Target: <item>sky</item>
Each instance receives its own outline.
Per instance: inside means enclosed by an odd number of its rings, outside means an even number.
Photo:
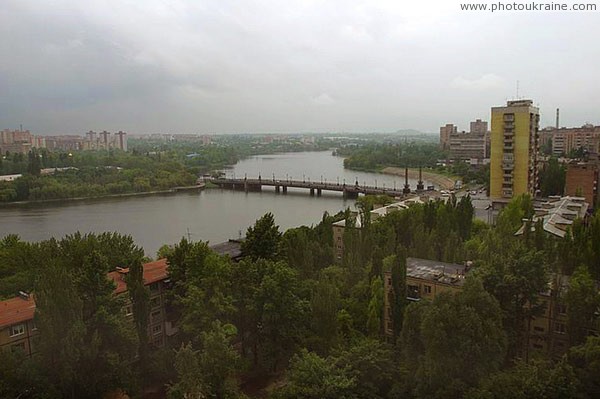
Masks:
[[[506,12],[460,11],[460,0],[421,1],[285,0],[238,0],[2,0],[0,8],[0,129],[24,127],[36,134],[81,134],[89,130],[124,130],[130,133],[194,133],[392,132],[409,128],[438,133],[440,126],[451,122],[468,131],[468,122],[477,118],[489,120],[491,108],[518,96],[532,99],[541,109],[541,126],[554,125],[556,107],[561,109],[561,126],[579,126],[587,122],[600,125],[600,57],[598,12]]]

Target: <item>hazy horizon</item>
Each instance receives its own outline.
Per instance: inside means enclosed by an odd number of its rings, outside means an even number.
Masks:
[[[561,108],[561,126],[580,126],[587,122],[600,125],[597,72],[600,50],[595,40],[600,36],[597,13],[553,12],[513,12],[497,13],[460,11],[459,2],[433,1],[405,4],[392,1],[236,1],[197,2],[182,0],[113,1],[109,0],[73,1],[4,0],[0,15],[0,80],[0,129],[27,128],[35,134],[81,134],[89,130],[127,131],[132,134],[159,133],[183,133],[188,134],[374,132],[390,133],[407,128],[434,134],[446,123],[455,123],[460,130],[469,130],[468,122],[478,118],[489,121],[491,108],[515,97],[519,80],[519,98],[532,98],[541,111],[541,127],[554,125],[556,107]]]

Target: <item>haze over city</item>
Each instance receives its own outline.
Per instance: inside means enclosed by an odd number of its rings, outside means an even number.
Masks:
[[[586,122],[598,123],[597,69],[600,53],[596,41],[600,34],[595,13],[541,12],[486,13],[460,11],[459,2],[336,1],[264,2],[126,1],[59,1],[4,0],[0,12],[0,82],[0,119],[4,127],[18,128],[19,124],[37,134],[82,133],[90,129],[126,130],[131,133],[168,132],[186,133],[297,132],[389,132],[410,128],[436,133],[439,126],[451,120],[464,129],[473,118],[489,119],[490,108],[516,96],[516,81],[520,81],[519,97],[534,98],[541,111],[540,127],[554,124],[554,108],[561,107],[561,125],[579,126]]]

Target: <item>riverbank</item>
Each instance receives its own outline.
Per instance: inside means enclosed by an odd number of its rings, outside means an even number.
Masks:
[[[68,202],[74,202],[78,201],[102,199],[117,198],[138,197],[174,193],[185,191],[202,190],[207,186],[204,183],[200,185],[176,187],[169,189],[143,192],[112,194],[97,196],[90,196],[66,198],[56,199],[40,200],[5,202],[0,203],[0,208],[17,207],[27,205],[37,205]]]
[[[430,182],[438,186],[442,189],[447,189],[445,190],[453,189],[455,185],[455,181],[460,179],[457,177],[455,178],[437,173],[429,170],[422,170],[422,176],[423,180]],[[405,177],[405,169],[396,167],[386,167],[381,170],[381,173]],[[413,179],[419,179],[419,169],[409,168],[408,171],[408,178]]]

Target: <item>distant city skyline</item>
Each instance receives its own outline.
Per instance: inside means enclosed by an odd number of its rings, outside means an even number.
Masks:
[[[600,34],[596,13],[492,13],[460,11],[458,2],[434,1],[406,4],[395,1],[249,1],[241,3],[233,1],[152,0],[127,2],[99,0],[41,2],[33,0],[4,0],[0,14],[0,55],[4,61],[0,66],[0,129],[17,129],[20,125],[38,135],[82,134],[89,130],[124,130],[131,134],[160,133],[214,134],[251,133],[393,132],[405,128],[436,134],[440,126],[450,122],[466,130],[474,119],[490,120],[490,107],[516,97],[519,80],[519,98],[534,98],[541,114],[540,127],[554,126],[555,108],[561,108],[561,126],[580,126],[585,123],[600,124],[597,72],[600,51],[595,40]]]

